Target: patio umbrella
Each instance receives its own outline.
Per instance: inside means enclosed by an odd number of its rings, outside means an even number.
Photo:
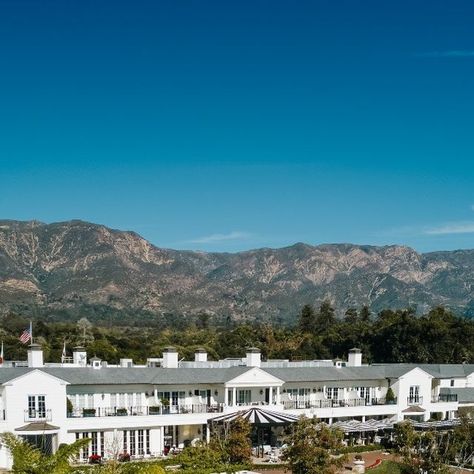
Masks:
[[[338,428],[346,433],[359,432],[372,432],[377,431],[381,429],[386,429],[392,427],[392,423],[388,420],[377,420],[371,419],[364,422],[353,420],[336,422],[330,427]]]
[[[220,422],[230,422],[240,417],[247,420],[252,424],[265,425],[282,425],[296,422],[299,418],[293,415],[284,413],[267,410],[256,407],[245,410],[222,415],[211,420],[213,422],[219,423]]]

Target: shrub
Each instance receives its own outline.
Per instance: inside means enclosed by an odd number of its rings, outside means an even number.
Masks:
[[[84,408],[82,412],[84,417],[94,417],[96,413],[96,409],[92,408]]]
[[[385,397],[387,405],[388,404],[393,404],[396,402],[396,398],[392,388],[390,386],[388,389]]]

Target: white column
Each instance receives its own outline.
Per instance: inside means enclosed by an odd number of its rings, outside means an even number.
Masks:
[[[270,405],[273,404],[273,387],[269,387],[269,403]]]
[[[280,387],[276,387],[276,404],[280,404]]]
[[[210,425],[207,425],[206,432],[206,443],[209,444],[211,438],[210,429]]]
[[[233,389],[233,396],[232,394],[233,402],[233,406],[236,406],[237,404],[237,395],[236,397],[237,390],[235,386]]]
[[[159,431],[159,435],[158,452],[160,454],[162,454],[164,450],[164,427],[160,427],[158,433]]]
[[[228,388],[226,387],[224,387],[224,406],[228,406],[229,405],[228,396]]]

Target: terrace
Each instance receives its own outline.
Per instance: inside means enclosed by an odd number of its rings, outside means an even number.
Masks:
[[[210,405],[202,404],[193,404],[191,405],[172,405],[142,406],[120,407],[113,407],[89,408],[75,409],[67,413],[68,418],[100,417],[119,416],[145,416],[164,415],[185,414],[208,413],[219,413],[223,411],[223,404],[217,404]]]

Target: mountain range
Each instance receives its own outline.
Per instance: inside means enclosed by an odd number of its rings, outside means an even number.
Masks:
[[[408,247],[395,245],[382,247],[347,244],[329,244],[314,246],[301,243],[278,249],[265,248],[235,253],[210,253],[159,248],[133,232],[114,230],[101,225],[76,220],[49,224],[33,221],[2,220],[0,224],[0,312],[12,311],[27,312],[33,307],[49,314],[66,314],[79,316],[93,308],[119,313],[126,311],[129,316],[145,313],[153,317],[168,314],[190,315],[205,312],[222,318],[270,320],[293,320],[305,303],[317,304],[328,298],[342,315],[347,308],[367,305],[375,312],[387,308],[416,307],[419,313],[437,305],[446,305],[461,314],[474,315],[474,250],[443,251],[421,254]]]

